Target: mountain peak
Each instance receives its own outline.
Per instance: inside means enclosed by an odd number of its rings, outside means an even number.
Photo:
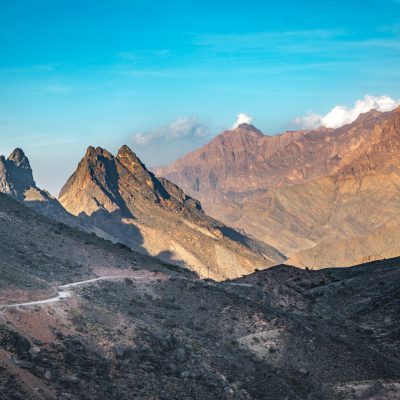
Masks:
[[[86,225],[110,240],[123,243],[135,249],[148,252],[164,259],[176,262],[194,269],[204,275],[219,279],[229,276],[235,276],[246,271],[252,271],[259,266],[265,266],[283,260],[282,255],[271,247],[254,241],[222,225],[205,214],[199,202],[184,193],[178,186],[163,178],[158,179],[148,170],[132,150],[126,145],[120,148],[117,155],[109,160],[103,157],[106,151],[99,148],[89,148],[87,154],[94,159],[82,160],[77,169],[61,190],[59,200],[66,210],[76,216],[80,216]],[[225,258],[234,260],[234,264],[226,263]]]
[[[20,199],[23,199],[25,191],[36,186],[33,176],[32,170],[28,159],[22,149],[16,148],[7,159],[2,155],[0,159],[1,163],[0,180],[0,192],[8,193]]]
[[[89,146],[87,149],[86,153],[84,158],[87,159],[94,160],[98,158],[100,156],[104,157],[108,159],[113,159],[113,157],[111,153],[107,150],[101,147],[97,147]]]
[[[17,148],[9,155],[8,160],[13,162],[18,166],[25,166],[30,168],[29,160],[28,159],[25,154],[23,150],[19,148]]]
[[[136,155],[128,145],[125,144],[119,149],[118,154],[135,154],[136,157]]]
[[[133,161],[138,162],[139,162],[142,164],[140,160],[137,156],[135,152],[127,145],[123,145],[119,150],[117,154],[117,158],[128,158]]]
[[[116,158],[120,161],[121,164],[131,172],[133,173],[137,173],[140,171],[144,171],[148,172],[146,167],[138,157],[132,150],[129,146],[125,145],[123,145],[119,150]]]
[[[241,141],[241,138],[250,138],[255,139],[256,142],[259,137],[265,137],[265,135],[258,129],[253,125],[246,123],[242,123],[236,127],[224,131],[214,137],[210,143],[217,143],[221,140],[223,140],[228,137],[232,139]]]
[[[96,150],[93,146],[89,146],[86,151],[85,157],[89,157],[93,156],[96,152]]]
[[[257,133],[261,135],[263,135],[263,133],[257,128],[254,125],[246,123],[243,123],[234,129],[233,130],[233,131],[238,130],[244,130],[251,131]]]
[[[16,148],[9,156],[7,160],[7,166],[9,177],[14,187],[19,187],[20,190],[26,190],[27,188],[36,186],[35,182],[33,178],[33,174],[29,160],[22,149]]]

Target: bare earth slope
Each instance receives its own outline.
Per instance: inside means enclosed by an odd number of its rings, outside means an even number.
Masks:
[[[358,266],[354,268],[307,271],[281,265],[240,279],[220,283],[198,280],[194,274],[44,218],[4,195],[0,195],[1,305],[53,297],[59,285],[105,276],[127,276],[126,279],[103,279],[65,288],[71,295],[57,302],[21,307],[3,307],[0,313],[0,398],[20,400],[41,399],[141,399],[221,399],[226,400],[305,399],[376,399],[394,400],[400,397],[399,311],[400,259]]]
[[[47,289],[52,282],[61,284],[76,280],[85,279],[96,276],[95,270],[99,268],[117,267],[124,268],[139,263],[146,265],[150,260],[152,265],[156,265],[157,261],[143,254],[128,251],[125,246],[116,246],[110,242],[47,218],[17,202],[8,196],[0,193],[0,260],[1,276],[0,285],[3,290],[7,290],[9,295],[15,299],[19,294],[14,290],[23,289],[26,295],[34,297],[37,290]],[[8,299],[3,297],[1,303]]]
[[[208,198],[205,204],[207,211],[227,224],[268,243],[290,257],[296,265],[317,267],[353,265],[368,260],[399,255],[400,241],[396,228],[400,225],[399,208],[399,188],[400,164],[398,156],[400,149],[400,109],[385,113],[371,112],[361,115],[354,123],[335,130],[293,132],[271,137],[264,136],[249,127],[253,143],[247,139],[248,133],[243,134],[243,127],[224,133],[204,148],[187,156],[168,167],[156,171],[186,187],[190,187],[190,182],[200,182],[194,186],[200,191],[199,199]],[[213,193],[207,185],[204,177],[222,169],[212,162],[216,160],[226,166],[224,177],[219,177]],[[190,194],[196,193],[192,184]],[[206,165],[201,161],[208,157]],[[235,181],[235,173],[240,178]],[[212,157],[217,151],[218,157]]]
[[[118,241],[138,250],[171,262],[188,267],[202,276],[220,280],[235,277],[282,262],[284,258],[278,251],[262,242],[252,240],[209,217],[204,213],[199,202],[186,195],[179,187],[164,179],[158,179],[148,170],[128,147],[124,145],[115,157],[103,149],[90,147],[75,172],[60,192],[60,203],[72,214],[80,217],[83,222],[99,235],[114,241]]]

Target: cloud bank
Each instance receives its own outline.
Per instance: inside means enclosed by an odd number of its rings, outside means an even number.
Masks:
[[[356,120],[360,114],[375,109],[382,112],[391,111],[400,105],[400,100],[395,100],[388,96],[374,96],[366,95],[361,99],[356,101],[354,107],[350,108],[345,106],[339,105],[335,106],[330,112],[325,115],[322,115],[310,112],[304,116],[295,118],[294,123],[302,129],[315,129],[321,126],[329,128],[337,128],[350,123]]]
[[[194,140],[205,137],[208,133],[208,126],[200,122],[197,118],[189,117],[181,117],[167,125],[156,128],[149,132],[145,132],[137,133],[133,138],[133,142],[135,145],[144,147],[154,142],[169,142],[181,139]]]
[[[247,114],[243,113],[239,113],[235,122],[232,127],[232,129],[234,129],[238,127],[239,125],[244,124],[244,123],[249,124],[252,122],[253,118]]]

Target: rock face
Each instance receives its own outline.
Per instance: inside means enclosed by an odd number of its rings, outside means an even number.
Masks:
[[[155,169],[156,175],[170,179],[188,193],[199,198],[201,202],[209,208],[215,203],[225,200],[242,200],[266,191],[272,187],[280,186],[285,182],[301,180],[305,173],[305,160],[299,159],[299,148],[297,144],[306,133],[305,131],[290,132],[274,136],[265,136],[252,125],[242,124],[236,129],[224,132],[213,139],[210,143],[180,159],[168,166]],[[292,170],[290,175],[288,169]]]
[[[189,267],[204,277],[219,279],[243,275],[257,268],[263,268],[273,265],[283,259],[282,255],[273,248],[261,242],[254,241],[207,216],[203,211],[199,202],[188,196],[176,185],[165,179],[157,179],[127,146],[123,146],[115,157],[105,149],[89,147],[75,172],[61,190],[59,200],[66,210],[78,217],[97,234],[115,242],[121,242],[134,249],[145,252],[170,262]]]
[[[30,163],[23,150],[16,148],[7,159],[3,156],[0,156],[0,192],[11,196],[22,202],[26,205],[49,217],[58,221],[68,223],[72,226],[76,224],[72,216],[64,210],[56,198],[46,191],[39,189],[36,185]]]
[[[0,191],[4,193],[10,194],[20,200],[24,200],[24,193],[29,189],[36,186],[34,181],[31,167],[28,159],[20,148],[16,148],[10,155],[7,160],[4,156],[0,156]]]
[[[115,157],[105,149],[89,147],[84,157],[78,166],[77,170],[66,183],[60,193],[60,200],[65,207],[76,215],[82,212],[89,216],[100,209],[112,213],[117,211],[129,215],[127,205],[146,200],[155,204],[159,204],[176,212],[181,211],[190,214],[202,213],[200,203],[184,194],[177,186],[169,182],[164,184],[150,173],[128,146],[123,146]]]
[[[400,176],[400,108],[391,112],[381,113],[374,110],[362,115],[353,123],[337,129],[322,129],[315,131],[288,132],[271,137],[265,136],[250,126],[241,126],[235,130],[224,132],[207,145],[170,165],[156,170],[156,175],[162,175],[180,185],[191,195],[196,195],[202,202],[207,212],[226,223],[274,246],[291,258],[296,265],[318,267],[351,265],[368,260],[392,256],[400,254],[400,237],[395,233],[400,225],[398,181]]]
[[[196,196],[211,209],[213,204],[222,200],[240,200],[281,187],[300,183],[317,178],[333,174],[359,157],[360,153],[370,146],[374,128],[392,118],[394,113],[380,113],[375,110],[362,115],[353,123],[338,129],[322,129],[315,131],[293,131],[273,136],[266,136],[251,125],[242,124],[234,130],[223,132],[202,148],[192,152],[168,166],[155,169],[155,174],[171,180],[183,188],[188,194]]]

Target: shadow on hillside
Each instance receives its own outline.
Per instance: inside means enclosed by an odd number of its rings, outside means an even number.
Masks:
[[[245,235],[234,229],[227,226],[222,226],[220,229],[224,235],[232,240],[240,243],[252,250],[261,254],[273,257],[279,256],[282,262],[288,258],[280,252],[278,250],[262,241],[257,239],[251,238]]]
[[[99,210],[88,216],[82,212],[78,218],[83,222],[86,228],[101,237],[114,243],[119,243],[127,246],[133,250],[149,256],[154,257],[164,262],[166,266],[172,267],[183,268],[187,270],[193,270],[184,260],[177,257],[177,254],[172,251],[167,249],[160,252],[156,255],[151,255],[147,250],[144,244],[144,239],[140,230],[135,224],[135,217],[131,214],[127,215],[119,211],[110,213],[104,210]],[[195,273],[197,277],[199,275]]]
[[[62,207],[60,203],[57,200],[47,199],[43,201],[37,200],[24,200],[20,202],[27,207],[37,212],[53,221],[59,222],[69,226],[77,229],[81,228],[80,219],[71,214]]]
[[[75,216],[65,211],[65,213],[58,213],[59,209],[56,209],[57,213],[53,212],[53,205],[46,202],[38,201],[30,201],[28,202],[20,201],[0,192],[0,208],[4,209],[8,212],[15,210],[15,214],[23,216],[26,209],[27,215],[38,215],[49,221],[48,233],[56,224],[63,224],[56,228],[57,232],[61,232],[62,226],[68,227],[89,233],[93,233],[99,237],[112,242],[122,248],[125,246],[142,254],[159,259],[162,265],[172,271],[180,272],[192,277],[194,279],[198,278],[198,274],[191,268],[172,251],[167,249],[162,251],[156,255],[151,255],[144,246],[144,239],[140,230],[134,223],[135,219],[131,214],[123,213],[119,211],[111,213],[104,210],[99,210],[89,216],[82,212],[79,216]],[[14,281],[18,281],[15,273],[21,274],[21,280],[25,275],[19,271],[10,270],[10,263],[7,262],[6,272],[3,272],[5,283],[7,280],[7,276],[10,275]],[[39,271],[48,265],[41,259]],[[36,263],[30,262],[30,271],[33,271],[32,267]],[[4,268],[1,264],[0,268]]]
[[[161,263],[169,269],[172,270],[176,271],[180,271],[184,270],[184,272],[188,273],[193,274],[192,278],[199,279],[200,279],[200,275],[186,264],[184,260],[178,259],[176,254],[169,250],[165,250],[158,253],[155,257],[160,260],[161,260]]]
[[[78,217],[87,229],[93,232],[98,236],[116,243],[121,243],[136,251],[146,254],[148,253],[144,246],[144,239],[138,227],[134,223],[134,217],[130,214],[121,211],[109,212],[105,210],[98,210],[89,216],[85,213],[81,213]]]

